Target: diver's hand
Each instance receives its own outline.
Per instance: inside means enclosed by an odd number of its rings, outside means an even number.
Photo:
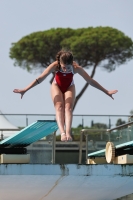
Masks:
[[[112,91],[107,91],[107,95],[111,97],[113,99],[114,99],[112,95],[118,92],[118,90],[110,90]]]
[[[21,98],[22,100],[24,93],[27,91],[20,89],[14,89],[13,92],[16,93],[20,93],[21,94]]]

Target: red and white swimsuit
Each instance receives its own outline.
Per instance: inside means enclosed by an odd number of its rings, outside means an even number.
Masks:
[[[74,73],[73,70],[73,66],[71,66],[69,70],[66,71],[68,72],[65,72],[60,69],[60,70],[56,72],[54,80],[54,83],[58,85],[62,93],[65,93],[70,86],[73,85],[74,85],[73,77]]]

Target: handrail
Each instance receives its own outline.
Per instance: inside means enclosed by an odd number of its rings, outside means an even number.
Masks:
[[[107,129],[107,132],[111,132],[111,131],[119,129],[127,126],[133,124],[133,120],[132,122],[129,122],[121,125],[113,128],[111,129]]]
[[[4,115],[15,116],[55,116],[55,114],[38,114],[40,113],[36,114],[28,113],[23,114],[22,112],[22,114],[18,113],[15,114],[11,113],[0,113],[0,115]],[[101,115],[97,114],[88,114],[90,115],[86,114],[73,114],[73,116],[82,116],[80,117],[85,116],[98,116],[113,117],[129,117],[132,115],[127,115],[121,114],[123,115],[119,114],[121,115],[110,115],[112,114],[105,115],[99,114]]]
[[[83,134],[87,133],[86,134],[86,157],[87,159],[88,151],[88,147],[87,142],[88,144],[88,137],[87,139],[89,132],[93,131],[94,132],[100,132],[98,131],[102,132],[106,132],[107,135],[107,131],[109,134],[111,131],[119,129],[133,124],[133,120],[132,122],[129,122],[113,128],[111,129],[83,129],[81,130],[80,139],[80,144],[79,148],[80,146],[79,151],[79,164],[83,163],[82,162],[82,144]],[[110,138],[110,135],[109,136]]]
[[[0,131],[18,131],[23,129],[21,128],[15,128],[17,129],[13,128],[15,129],[7,128],[0,128]]]

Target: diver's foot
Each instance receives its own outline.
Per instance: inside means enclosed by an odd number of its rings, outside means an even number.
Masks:
[[[65,133],[61,133],[61,141],[66,142],[67,140],[66,134]]]
[[[72,141],[72,139],[71,135],[66,135],[67,141]]]

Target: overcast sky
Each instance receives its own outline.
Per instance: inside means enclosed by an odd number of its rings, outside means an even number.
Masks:
[[[50,92],[50,86],[49,81],[51,77],[50,75],[43,83],[27,92],[22,100],[20,99],[20,95],[12,93],[14,88],[23,88],[33,81],[39,74],[40,72],[31,74],[25,70],[13,65],[14,61],[9,58],[9,50],[11,46],[11,43],[16,42],[24,36],[34,32],[46,30],[53,28],[63,27],[78,28],[93,26],[93,27],[100,26],[109,26],[117,29],[125,33],[125,34],[133,39],[133,1],[131,0],[88,0],[46,0],[25,0],[21,1],[15,0],[1,0],[0,3],[0,78],[0,110],[4,113],[23,113],[54,114],[55,112],[51,99]],[[96,72],[94,79],[100,83],[104,87],[109,90],[118,89],[118,93],[114,95],[114,100],[113,100],[102,92],[92,87],[89,87],[81,99],[73,113],[76,114],[108,114],[128,115],[133,108],[133,60],[127,63],[118,67],[115,71],[109,73],[99,68]],[[77,94],[85,83],[83,79],[76,74],[74,78],[75,81]],[[91,74],[91,69],[86,71]]]

